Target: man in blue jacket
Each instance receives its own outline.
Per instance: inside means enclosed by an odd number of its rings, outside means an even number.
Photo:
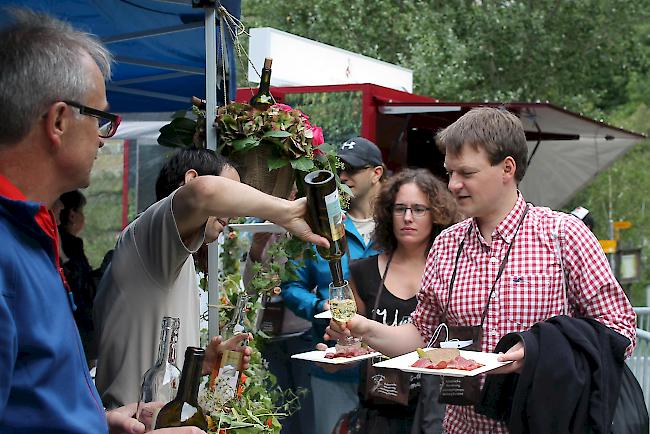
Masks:
[[[373,201],[379,192],[385,171],[381,151],[373,142],[361,137],[353,137],[338,147],[338,155],[346,166],[339,174],[342,182],[349,186],[353,194],[345,223],[348,252],[342,259],[344,278],[349,279],[349,260],[364,258],[378,253],[372,246],[371,236],[374,229],[374,222],[372,212]],[[322,343],[327,320],[314,319],[314,315],[329,309],[329,285],[332,279],[327,261],[316,253],[316,260],[306,260],[304,265],[297,270],[297,280],[284,282],[282,286],[282,292],[286,306],[299,316],[312,321],[313,344]],[[311,380],[311,388],[316,416],[314,434],[330,434],[341,415],[356,408],[358,404],[358,395],[359,369],[356,367],[329,373],[317,366],[313,366]]]

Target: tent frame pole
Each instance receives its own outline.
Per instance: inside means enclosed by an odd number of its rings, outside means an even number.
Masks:
[[[207,148],[216,152],[217,146],[216,130],[210,126],[215,118],[217,102],[217,89],[216,76],[217,60],[216,7],[204,7],[205,15],[205,30],[206,66],[205,70],[206,84],[206,142]],[[218,288],[220,266],[219,261],[219,242],[213,242],[208,245],[208,305],[208,333],[210,338],[219,334],[219,286]]]

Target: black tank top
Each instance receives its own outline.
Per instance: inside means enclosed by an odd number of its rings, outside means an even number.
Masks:
[[[381,280],[381,276],[378,267],[378,255],[377,255],[350,262],[350,273],[360,297],[366,306],[366,317],[372,319],[372,312]],[[376,309],[375,320],[391,326],[395,326],[410,322],[410,314],[416,309],[417,301],[415,296],[405,300],[395,296],[384,286]],[[362,374],[359,393],[361,405],[367,408],[373,408],[380,409],[385,416],[392,417],[412,417],[415,413],[420,387],[420,375],[411,375],[410,382],[409,403],[407,407],[396,404],[392,405],[372,405],[368,402],[364,402],[362,389],[365,383],[366,371],[366,365],[362,364],[361,372]]]
[[[360,296],[366,307],[366,318],[372,318],[373,314],[372,310],[375,304],[375,301],[381,280],[381,276],[378,267],[378,255],[350,262],[350,272]],[[375,320],[391,326],[395,326],[403,324],[410,321],[410,314],[415,310],[417,303],[416,297],[414,296],[406,300],[400,298],[392,294],[384,285],[375,316]]]

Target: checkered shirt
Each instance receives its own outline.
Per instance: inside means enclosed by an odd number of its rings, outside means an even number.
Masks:
[[[590,316],[631,340],[626,352],[629,357],[636,342],[635,314],[630,303],[613,275],[606,258],[597,240],[585,225],[577,218],[545,208],[529,206],[529,210],[517,234],[504,271],[496,286],[485,320],[481,351],[492,352],[500,338],[508,333],[527,330],[534,324],[565,312],[565,296],[560,261],[556,254],[557,241],[553,236],[559,226],[559,241],[568,290],[569,316]],[[486,243],[473,219],[463,221],[442,232],[435,241],[428,257],[416,308],[412,315],[412,321],[427,342],[439,322],[447,299],[449,285],[459,244],[466,235],[466,240],[458,262],[457,273],[447,316],[449,325],[478,325],[491,287],[526,206],[523,196],[519,194],[515,206],[493,232],[491,246]],[[448,405],[444,423],[444,432],[456,434],[483,433],[507,433],[505,426],[474,412],[473,407]]]

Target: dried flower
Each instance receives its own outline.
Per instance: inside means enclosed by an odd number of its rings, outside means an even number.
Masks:
[[[303,171],[310,171],[317,167],[321,168],[328,163],[327,150],[318,149],[324,142],[323,129],[312,124],[304,113],[285,104],[275,104],[264,111],[255,110],[248,104],[234,102],[222,107],[218,108],[214,126],[218,129],[221,142],[220,151],[226,155],[245,152],[258,146],[267,145],[271,147],[273,156],[269,161],[269,169],[277,169],[289,164],[295,169]],[[320,164],[315,164],[315,159],[320,159]],[[332,152],[334,159],[336,154]]]

